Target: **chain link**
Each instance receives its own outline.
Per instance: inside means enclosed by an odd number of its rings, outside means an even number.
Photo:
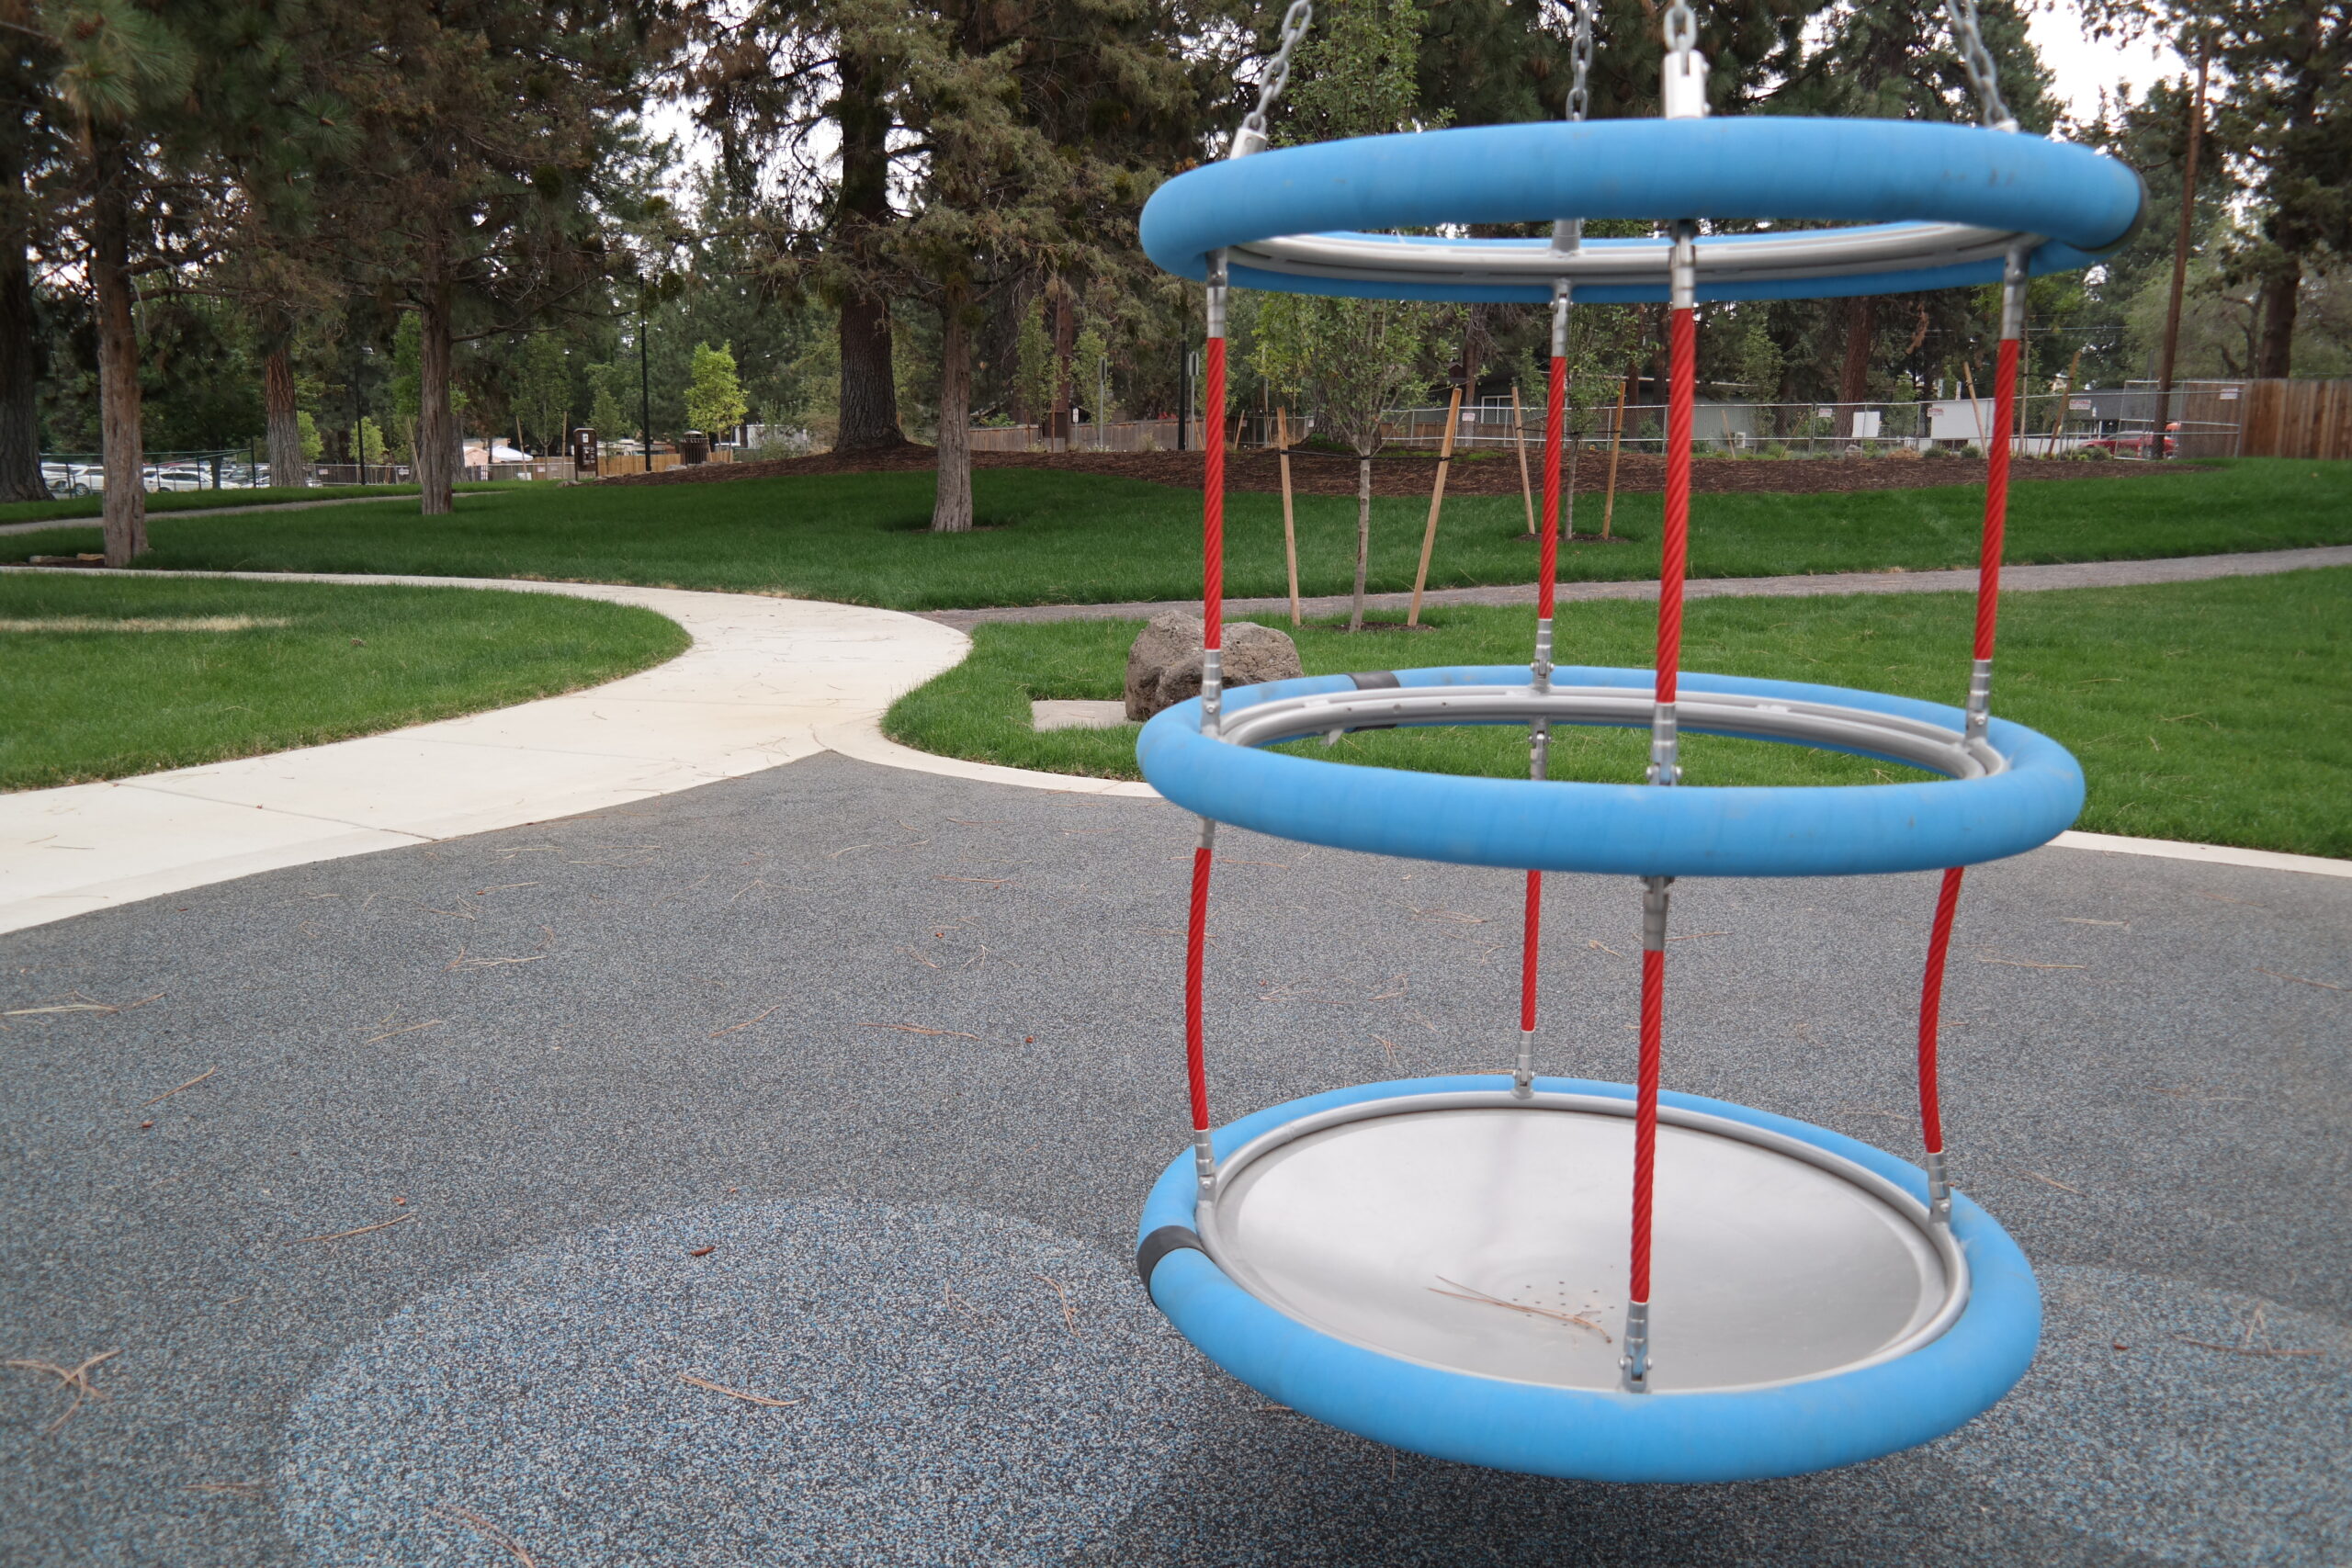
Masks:
[[[1309,28],[1313,16],[1312,0],[1293,0],[1284,15],[1277,49],[1267,65],[1255,107],[1247,115],[1234,143],[1234,156],[1254,152],[1267,143],[1268,116],[1288,82],[1294,52]]]
[[[1998,85],[1996,64],[1982,39],[1975,0],[1944,0],[1945,13],[1950,23],[1960,59],[1979,104],[1983,124],[1995,129],[2014,131],[2018,125],[2006,105]]]
[[[1697,41],[1697,26],[1694,13],[1686,0],[1675,0],[1665,11],[1663,26],[1665,46],[1669,53],[1683,53],[1695,49]]]
[[[1587,118],[1589,106],[1589,79],[1593,50],[1593,35],[1591,0],[1573,0],[1572,80],[1567,100],[1567,117],[1571,121],[1581,122]]]

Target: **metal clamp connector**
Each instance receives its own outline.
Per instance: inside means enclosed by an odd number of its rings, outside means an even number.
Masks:
[[[1652,745],[1645,777],[1649,784],[1670,785],[1679,784],[1682,774],[1679,765],[1679,734],[1675,705],[1669,702],[1657,705],[1654,714]]]
[[[1206,647],[1203,653],[1202,703],[1203,706],[1202,733],[1214,739],[1218,730],[1221,718],[1222,682],[1220,649]]]
[[[1195,1131],[1194,1146],[1197,1185],[1202,1201],[1205,1201],[1213,1195],[1217,1179],[1217,1167],[1210,1134],[1205,1131]]]
[[[1947,1174],[1945,1152],[1939,1149],[1927,1155],[1929,1196],[1928,1210],[1931,1223],[1945,1226],[1951,1225],[1952,1211],[1952,1195]]]
[[[1555,359],[1565,359],[1568,356],[1569,313],[1572,303],[1571,287],[1567,280],[1560,279],[1554,282],[1551,324],[1551,354]],[[1555,225],[1555,249],[1559,249],[1556,232]]]
[[[1668,890],[1674,879],[1668,876],[1644,877],[1642,944],[1645,951],[1662,952],[1666,944],[1670,899]]]
[[[1225,338],[1227,334],[1227,254],[1222,248],[1207,254],[1205,320],[1208,338]]]
[[[1512,1093],[1515,1099],[1525,1100],[1532,1099],[1533,1031],[1522,1031],[1519,1054],[1513,1077]]]
[[[1965,734],[1970,740],[1981,740],[1985,737],[1989,723],[1989,699],[1992,678],[1992,660],[1979,660],[1973,662],[1965,709],[1966,720]]]
[[[1629,1303],[1624,1326],[1625,1353],[1621,1359],[1622,1390],[1630,1393],[1650,1393],[1650,1375],[1654,1369],[1649,1351],[1649,1303],[1645,1302]]]
[[[2005,258],[2000,330],[2000,337],[2005,340],[2017,340],[2022,337],[2026,316],[2029,250],[2022,245],[2009,249]]]
[[[1672,245],[1669,254],[1669,308],[1676,310],[1694,309],[1696,304],[1696,251],[1697,223],[1690,220],[1678,220],[1670,227]]]
[[[1707,111],[1707,61],[1695,48],[1696,29],[1688,6],[1677,6],[1669,10],[1667,25],[1667,52],[1664,58],[1661,98],[1663,117],[1669,119],[1705,118]],[[1685,19],[1678,30],[1677,17]]]

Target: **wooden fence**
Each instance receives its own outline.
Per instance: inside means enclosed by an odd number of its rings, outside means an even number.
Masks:
[[[1073,451],[1143,452],[1174,450],[1178,443],[1178,422],[1172,418],[1076,424],[1063,450]],[[1051,450],[1036,424],[998,426],[975,426],[970,429],[971,449],[978,452],[1023,452]],[[1202,439],[1197,425],[1190,434],[1195,447]]]
[[[2296,458],[2352,458],[2352,380],[2261,379],[2246,383],[2241,455]]]

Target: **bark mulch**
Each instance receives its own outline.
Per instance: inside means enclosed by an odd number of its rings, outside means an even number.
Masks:
[[[1987,466],[1984,458],[1858,457],[1765,459],[1703,457],[1693,463],[1693,490],[1702,492],[1815,493],[1983,484]],[[606,485],[687,484],[756,479],[932,469],[937,458],[933,448],[911,445],[878,452],[834,454],[751,463],[717,463],[605,479]],[[983,453],[973,454],[975,468],[1038,468],[1102,474],[1194,490],[1201,489],[1203,457],[1199,452],[1111,453]],[[1301,449],[1291,453],[1293,487],[1297,494],[1352,497],[1357,489],[1357,463],[1353,456]],[[1455,457],[1448,477],[1448,494],[1519,494],[1521,481],[1515,456],[1505,452]],[[2091,479],[2195,468],[2194,464],[2057,459],[2016,459],[2011,477],[2019,479]],[[1374,460],[1374,493],[1384,496],[1427,496],[1437,467],[1434,454],[1408,451],[1385,454]],[[1227,481],[1231,490],[1274,492],[1281,489],[1276,454],[1256,448],[1227,456]],[[1655,455],[1623,453],[1619,457],[1618,488],[1631,493],[1663,490],[1664,460]],[[1589,493],[1604,486],[1610,463],[1606,450],[1581,453],[1576,488]],[[1541,468],[1532,468],[1540,500]]]

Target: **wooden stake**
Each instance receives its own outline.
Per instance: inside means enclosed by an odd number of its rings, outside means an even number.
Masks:
[[[1464,389],[1457,383],[1452,393],[1441,453],[1408,622],[1408,626],[1417,625],[1437,532],[1447,476],[1458,426]]]
[[[1527,519],[1527,536],[1532,538],[1537,534],[1530,470],[1525,446],[1523,416],[1518,383],[1514,380],[1511,389],[1514,431],[1518,459],[1522,479],[1522,490]]]
[[[1607,476],[1602,529],[1600,536],[1604,541],[1611,537],[1614,496],[1617,484],[1619,460],[1628,389],[1631,379],[1630,375],[1621,385],[1611,434],[1610,460]]]
[[[1298,560],[1295,533],[1287,427],[1287,410],[1277,410],[1277,443],[1282,488],[1283,522],[1291,612],[1295,628],[1302,626],[1302,618],[1298,575]]]

